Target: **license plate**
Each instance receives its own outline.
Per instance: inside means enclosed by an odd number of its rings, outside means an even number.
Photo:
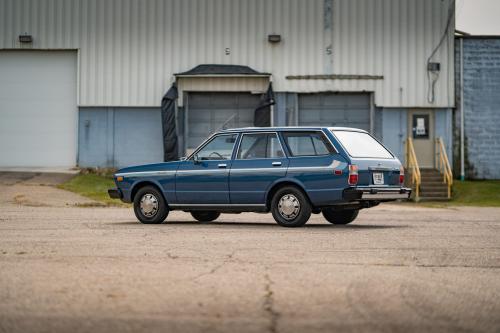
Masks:
[[[384,174],[382,173],[377,172],[373,173],[373,184],[376,185],[383,185],[384,183]]]

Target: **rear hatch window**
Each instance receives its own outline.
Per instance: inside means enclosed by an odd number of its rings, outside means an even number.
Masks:
[[[382,145],[370,135],[368,133],[362,132],[343,130],[332,130],[333,133],[351,157],[358,158],[379,158],[392,159],[393,155]]]

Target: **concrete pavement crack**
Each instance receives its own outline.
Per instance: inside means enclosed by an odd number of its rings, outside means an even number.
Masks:
[[[225,265],[230,262],[233,261],[233,257],[237,250],[235,250],[226,256],[226,257],[221,263],[214,266],[209,272],[200,274],[193,278],[192,280],[196,280],[202,277],[213,274]]]
[[[269,317],[270,321],[269,326],[269,332],[273,333],[277,333],[277,328],[278,320],[281,314],[276,310],[275,306],[274,293],[272,288],[273,282],[270,278],[268,273],[266,272],[264,276],[265,282],[264,306],[264,310]],[[266,270],[267,272],[267,267]]]

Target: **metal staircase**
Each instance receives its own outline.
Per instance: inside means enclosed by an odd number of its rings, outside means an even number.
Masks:
[[[435,168],[420,168],[418,163],[413,144],[412,138],[408,137],[405,143],[405,154],[406,152],[405,167],[410,177],[407,178],[407,184],[413,188],[413,199],[416,201],[446,201],[451,199],[453,180],[453,176],[442,138],[437,138],[435,143],[436,147]]]

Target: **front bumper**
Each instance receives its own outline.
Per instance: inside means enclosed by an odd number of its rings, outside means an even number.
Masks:
[[[123,195],[120,189],[116,188],[111,188],[113,189],[108,189],[108,194],[111,198],[116,199],[122,199],[123,197]]]
[[[392,201],[400,199],[409,199],[412,191],[410,188],[385,188],[365,187],[367,188],[359,187],[355,187],[353,188],[349,188],[344,190],[343,195],[344,200],[349,201]]]

